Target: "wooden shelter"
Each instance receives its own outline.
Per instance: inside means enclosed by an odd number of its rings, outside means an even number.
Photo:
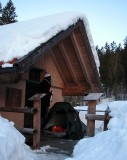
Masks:
[[[33,103],[27,100],[35,93],[35,88],[31,85],[31,81],[39,82],[44,71],[46,71],[51,74],[52,78],[52,85],[51,89],[53,92],[53,100],[51,104],[52,106],[56,102],[64,100],[62,96],[82,96],[90,92],[102,92],[102,90],[98,72],[91,46],[83,20],[79,19],[76,23],[69,26],[66,30],[62,30],[54,36],[44,43],[37,47],[26,55],[18,59],[15,58],[13,62],[13,67],[0,68],[0,107],[16,107],[21,108],[28,107],[32,107]],[[19,126],[24,126],[24,114],[20,113],[2,113],[1,114],[9,119],[13,121]]]

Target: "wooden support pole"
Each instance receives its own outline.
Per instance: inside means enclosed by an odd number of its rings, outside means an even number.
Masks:
[[[87,120],[95,120],[93,121],[97,120],[104,121],[105,119],[105,115],[100,115],[90,114],[86,114],[85,117]]]
[[[96,103],[98,99],[99,101],[99,98],[104,94],[102,93],[90,93],[83,99],[88,102],[88,114],[90,114],[95,115],[96,113]],[[93,119],[88,118],[87,121],[87,136],[94,136],[95,132],[95,117],[91,118]],[[101,116],[100,118],[102,118]]]
[[[23,134],[28,134],[33,135],[36,131],[37,133],[37,130],[32,128],[18,128],[16,127],[17,130]]]
[[[33,128],[37,130],[38,131],[34,133],[33,136],[33,148],[35,149],[40,148],[40,142],[41,136],[40,138],[41,134],[40,131],[41,133],[41,123],[40,125],[41,121],[41,113],[40,115],[41,109],[41,99],[37,99],[39,100],[34,100],[34,108],[37,108],[38,110],[38,112],[35,112],[33,118]]]
[[[87,136],[91,136],[90,137],[94,136],[95,132],[95,120],[92,120],[88,119],[87,122]],[[88,114],[96,114],[96,100],[90,100],[92,101],[88,101]]]
[[[100,115],[90,114],[86,114],[85,117],[87,120],[94,120],[105,121],[106,120],[108,121],[112,118],[108,115]]]
[[[107,126],[111,117],[109,115],[110,110],[108,108],[105,112],[104,127],[104,131],[108,130],[108,127]]]
[[[9,108],[5,107],[0,107],[0,112],[12,112],[19,113],[23,113],[27,114],[25,113],[30,114],[35,114],[33,113],[37,112],[37,108],[16,108],[12,107],[14,108],[10,107]]]

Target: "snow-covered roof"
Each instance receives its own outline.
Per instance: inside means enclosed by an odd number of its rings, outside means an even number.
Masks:
[[[53,15],[46,16],[30,20],[19,22],[18,22],[11,24],[0,26],[0,62],[3,64],[2,67],[8,67],[12,66],[10,64],[14,64],[12,62],[15,58],[19,59],[33,50],[41,44],[46,42],[62,30],[66,30],[69,26],[76,23],[79,19],[83,20],[87,34],[95,60],[98,69],[99,65],[99,61],[93,42],[88,23],[86,16],[82,13],[78,12],[67,12],[65,13],[61,13]],[[9,66],[7,63],[9,62]]]

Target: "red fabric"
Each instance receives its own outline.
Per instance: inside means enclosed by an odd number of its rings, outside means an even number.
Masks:
[[[13,59],[7,62],[7,63],[14,64],[17,60],[17,58],[13,58]],[[0,61],[0,66],[1,66],[5,63],[3,61]]]
[[[0,61],[0,66],[4,65],[3,64],[3,61]]]
[[[52,129],[53,132],[63,132],[65,130],[60,126],[53,126]]]
[[[8,61],[8,63],[13,64],[17,61],[17,58],[13,58],[12,60]]]

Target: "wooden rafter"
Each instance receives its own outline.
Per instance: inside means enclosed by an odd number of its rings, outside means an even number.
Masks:
[[[52,49],[51,48],[50,52],[53,60],[55,64],[60,75],[64,84],[67,85],[66,79],[65,78],[60,68],[54,55],[54,53]]]
[[[84,59],[82,58],[82,54],[79,46],[77,41],[75,33],[73,32],[70,36],[71,39],[76,52],[78,59],[80,62],[82,70],[88,84],[90,84],[90,82],[89,75],[87,71],[88,71],[88,68],[87,70],[84,62]]]
[[[73,67],[70,59],[68,58],[66,50],[63,43],[59,43],[59,47],[63,56],[65,60],[70,73],[73,78],[73,79],[76,85],[77,83],[78,85],[78,82],[75,76]]]

